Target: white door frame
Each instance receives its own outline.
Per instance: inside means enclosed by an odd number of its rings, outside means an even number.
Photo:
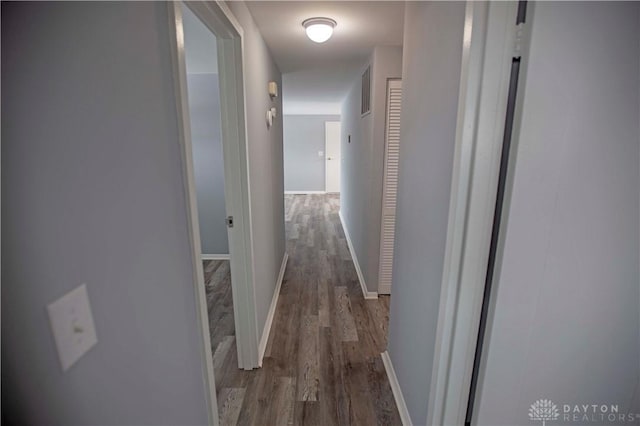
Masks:
[[[329,175],[328,171],[329,167],[328,161],[329,161],[327,145],[328,145],[328,140],[327,136],[328,132],[328,123],[338,123],[341,127],[341,121],[333,120],[325,121],[325,189],[324,193],[336,193],[333,191],[329,191],[328,180],[329,182]],[[341,173],[340,164],[338,164],[339,173]],[[339,189],[337,192],[340,193]],[[339,137],[340,139],[340,134]],[[341,175],[340,178],[341,180]]]
[[[465,423],[465,419],[479,326],[493,221],[507,104],[507,97],[512,59],[515,45],[517,2],[483,2],[467,1],[466,7],[461,76],[447,237],[432,376],[428,405],[428,425],[460,425]]]
[[[253,254],[246,131],[243,61],[243,30],[224,2],[189,1],[184,4],[216,35],[218,54],[222,137],[225,183],[225,201],[227,214],[234,217],[234,226],[228,231],[237,348],[239,368],[250,369],[258,367],[258,338],[254,288]],[[190,126],[181,2],[168,2],[168,7],[173,71],[181,150],[181,158],[186,195],[186,202],[189,224],[188,230],[190,243],[197,310],[201,340],[202,363],[209,413],[209,424],[218,425],[216,394],[209,330],[208,314],[201,256],[201,245],[198,219]]]

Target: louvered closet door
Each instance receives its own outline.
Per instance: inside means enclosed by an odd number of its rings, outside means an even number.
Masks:
[[[379,278],[378,294],[390,294],[391,289],[394,247],[395,220],[397,196],[400,138],[400,125],[402,84],[401,80],[389,80],[387,90],[387,102],[385,140],[385,151],[381,234]]]

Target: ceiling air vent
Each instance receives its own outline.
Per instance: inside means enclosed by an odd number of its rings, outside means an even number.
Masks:
[[[370,69],[370,65],[364,72],[362,76],[361,106],[361,115],[365,115],[370,112],[371,94],[371,86]]]

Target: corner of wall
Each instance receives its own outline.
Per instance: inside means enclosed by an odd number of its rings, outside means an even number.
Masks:
[[[392,361],[388,351],[384,351],[381,356],[394,398],[400,417],[403,426],[409,426],[413,425],[411,417],[405,401],[404,396],[394,369]]]

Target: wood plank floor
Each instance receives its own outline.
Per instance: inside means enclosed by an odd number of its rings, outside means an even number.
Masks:
[[[213,356],[215,383],[219,396],[232,400],[238,400],[239,392],[234,392],[233,388],[224,390],[225,371],[228,369],[237,370],[237,351],[235,341],[235,328],[231,282],[230,265],[228,260],[204,260],[203,264],[209,322],[211,349]],[[225,424],[236,424],[225,418]]]
[[[377,300],[364,300],[338,215],[339,199],[338,195],[286,195],[285,203],[288,263],[262,368],[250,372],[237,369],[237,357],[233,324],[233,310],[227,262],[205,262],[215,376],[221,425],[401,425],[400,419],[380,355],[386,346],[389,305],[389,296],[382,296]]]
[[[229,337],[235,336],[235,331],[232,293],[231,284],[230,266],[228,260],[205,260],[203,263],[210,332],[212,352],[223,342],[229,341]]]

